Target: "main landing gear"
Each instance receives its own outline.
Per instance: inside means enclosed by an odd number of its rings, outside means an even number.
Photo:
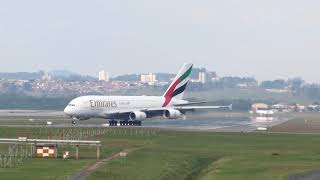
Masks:
[[[138,120],[131,121],[126,120],[122,121],[119,121],[119,126],[141,126],[142,122],[141,124],[141,121],[136,121]],[[114,120],[110,120],[112,121],[109,121],[109,126],[118,126],[118,121]]]

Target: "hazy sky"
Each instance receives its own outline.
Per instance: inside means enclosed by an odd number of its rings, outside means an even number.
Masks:
[[[211,70],[215,70],[218,74],[223,75],[254,76],[260,80],[300,76],[309,81],[320,82],[320,0],[177,0],[72,0],[56,0],[52,1],[40,0],[0,1],[0,71],[28,71],[64,69],[86,74],[95,75],[99,70],[104,69],[114,74],[156,71],[161,72],[176,72],[183,62],[192,62],[197,66],[204,66]]]

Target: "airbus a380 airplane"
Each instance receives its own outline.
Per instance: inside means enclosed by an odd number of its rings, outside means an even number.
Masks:
[[[117,120],[120,120],[120,126],[141,126],[141,120],[143,120],[157,116],[162,116],[169,119],[176,119],[182,117],[186,112],[201,109],[231,108],[231,106],[193,106],[205,102],[189,102],[182,99],[192,70],[192,63],[184,64],[163,96],[83,96],[76,98],[70,102],[64,110],[65,114],[74,119],[71,123],[75,124],[77,120],[86,120],[92,118],[100,118],[109,119],[109,126],[117,126],[118,122]]]

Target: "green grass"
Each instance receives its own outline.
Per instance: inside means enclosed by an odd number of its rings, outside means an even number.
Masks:
[[[320,170],[320,154],[319,135],[297,134],[233,133],[182,132],[177,132],[160,130],[156,130],[156,134],[146,135],[146,129],[143,135],[139,129],[138,134],[133,133],[132,136],[129,129],[117,129],[115,133],[109,131],[106,135],[101,135],[91,139],[101,140],[103,144],[101,151],[102,157],[107,157],[111,154],[120,150],[129,148],[138,147],[127,156],[124,163],[122,159],[115,159],[101,167],[86,179],[137,179],[141,180],[160,179],[199,179],[204,180],[211,179],[226,180],[230,179],[234,180],[251,179],[267,180],[272,179],[288,179],[291,175],[313,170]],[[1,179],[64,179],[95,162],[95,149],[90,147],[86,148],[80,148],[80,155],[85,158],[80,160],[42,159],[30,159],[15,168],[0,169]],[[18,133],[22,135],[26,134],[32,137],[45,137],[50,130],[46,131],[33,128],[15,129],[17,128],[0,128],[0,133],[1,137],[16,137]],[[0,152],[4,152],[8,149],[6,145],[0,145]],[[64,149],[73,151],[71,147],[63,147]]]
[[[29,159],[24,162],[20,165],[15,168],[4,168],[0,169],[1,179],[12,180],[16,180],[20,179],[27,180],[41,179],[45,179],[49,180],[50,179],[61,180],[66,179],[77,171],[79,171],[85,166],[92,164],[95,160],[79,160],[77,161],[73,160],[51,159]]]
[[[302,172],[316,169],[320,169],[320,156],[318,153],[320,149],[318,142],[319,136],[311,135],[256,134],[224,133],[195,133],[173,132],[163,132],[157,137],[156,137],[142,149],[131,154],[127,157],[125,166],[119,159],[113,161],[107,166],[101,168],[87,179],[191,179],[283,179],[287,179],[289,175]],[[115,137],[115,140],[121,137]],[[279,155],[272,155],[275,153]]]

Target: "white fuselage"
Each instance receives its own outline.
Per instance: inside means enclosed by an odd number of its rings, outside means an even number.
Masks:
[[[215,109],[224,107],[227,108],[231,108],[231,106],[195,106],[195,104],[207,103],[205,101],[201,102],[190,102],[183,100],[184,93],[186,89],[190,75],[191,75],[193,64],[191,63],[185,63],[179,71],[165,92],[162,96],[84,96],[76,98],[70,102],[64,110],[65,114],[73,118],[74,119],[72,123],[75,124],[75,120],[86,120],[92,118],[101,118],[110,119],[109,126],[116,126],[119,120],[120,126],[126,125],[141,126],[141,121],[147,119],[161,116],[167,119],[177,119],[183,117],[188,112],[200,109]]]
[[[133,111],[137,110],[162,107],[165,101],[165,98],[161,96],[82,96],[77,98],[76,98],[70,102],[64,111],[68,115],[80,119],[85,119],[97,117],[98,118],[106,118],[106,114],[119,113],[126,111]],[[175,104],[185,103],[188,101],[182,100],[178,100],[173,98],[170,103],[167,107],[173,106]]]

